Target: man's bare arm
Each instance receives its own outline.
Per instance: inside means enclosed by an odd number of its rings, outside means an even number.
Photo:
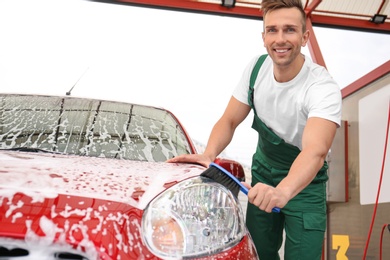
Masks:
[[[316,175],[323,165],[333,141],[337,128],[337,124],[331,121],[320,118],[314,117],[308,119],[307,124],[304,130],[302,144],[302,150],[298,157],[294,161],[286,178],[280,182],[277,188],[283,190],[283,193],[287,196],[289,200],[299,193],[302,190],[314,179]]]
[[[248,185],[249,190],[248,197],[249,202],[255,205],[266,212],[271,212],[274,207],[282,208],[295,196],[308,185],[309,185],[323,165],[325,159],[327,155],[334,138],[337,126],[334,122],[319,118],[309,118],[303,133],[302,150],[292,165],[287,176],[282,180],[276,188],[274,188],[266,184],[258,183],[252,188]]]

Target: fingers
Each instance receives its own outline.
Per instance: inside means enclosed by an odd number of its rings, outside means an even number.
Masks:
[[[176,163],[186,161],[185,157],[184,155],[181,155],[174,157],[167,160],[166,161],[166,162],[171,163]]]
[[[190,163],[199,164],[205,167],[208,167],[210,164],[212,162],[204,158],[205,157],[199,154],[182,154],[184,155],[180,155],[167,160],[166,161],[166,162],[171,163]]]
[[[280,208],[284,206],[287,202],[284,197],[282,193],[276,188],[273,187],[262,183],[257,183],[253,188],[249,190],[248,195],[248,201],[260,209],[266,212],[270,213],[274,207],[278,207]]]
[[[249,183],[241,182],[241,184],[242,184],[249,190],[252,188],[251,185],[247,184]]]
[[[197,157],[185,154],[186,155],[180,155],[167,160],[166,162],[171,163],[196,163],[198,161],[197,158]]]

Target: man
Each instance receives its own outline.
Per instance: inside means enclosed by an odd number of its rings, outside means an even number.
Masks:
[[[285,250],[285,259],[305,259],[312,260],[321,258],[323,240],[326,227],[326,196],[327,166],[325,159],[331,146],[336,131],[341,119],[341,93],[339,87],[324,68],[314,63],[301,53],[301,47],[305,46],[309,38],[309,33],[306,29],[306,17],[300,0],[262,0],[264,28],[262,36],[268,56],[259,70],[252,95],[249,85],[251,73],[257,60],[256,58],[248,65],[223,114],[213,128],[206,149],[202,155],[182,155],[168,160],[168,162],[192,162],[208,166],[225,148],[230,142],[236,128],[246,117],[253,107],[254,113],[253,127],[259,135],[257,148],[252,160],[252,187],[247,184],[249,191],[248,195],[247,226],[254,240],[260,259],[279,259],[278,252],[282,243],[284,228],[286,233]],[[282,208],[280,213],[271,213],[274,207]]]

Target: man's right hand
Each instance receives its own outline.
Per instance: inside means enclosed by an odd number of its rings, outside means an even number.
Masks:
[[[166,162],[171,163],[192,163],[199,164],[205,167],[209,167],[209,166],[212,161],[212,160],[203,154],[182,154],[184,155],[180,155],[167,160]]]

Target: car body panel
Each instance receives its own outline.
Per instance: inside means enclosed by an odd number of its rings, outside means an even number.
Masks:
[[[174,165],[176,164],[145,162],[41,153],[30,153],[10,151],[0,151],[1,166],[0,201],[0,216],[1,220],[0,235],[17,238],[25,238],[29,243],[38,242],[39,237],[45,237],[46,243],[68,243],[78,247],[83,247],[89,255],[94,256],[95,245],[109,245],[109,248],[99,248],[99,254],[120,255],[121,251],[138,255],[144,254],[149,251],[139,242],[142,212],[146,205],[159,193],[177,182],[190,177],[197,176],[203,171],[204,167],[188,164]],[[107,235],[108,230],[115,231],[115,234]]]

